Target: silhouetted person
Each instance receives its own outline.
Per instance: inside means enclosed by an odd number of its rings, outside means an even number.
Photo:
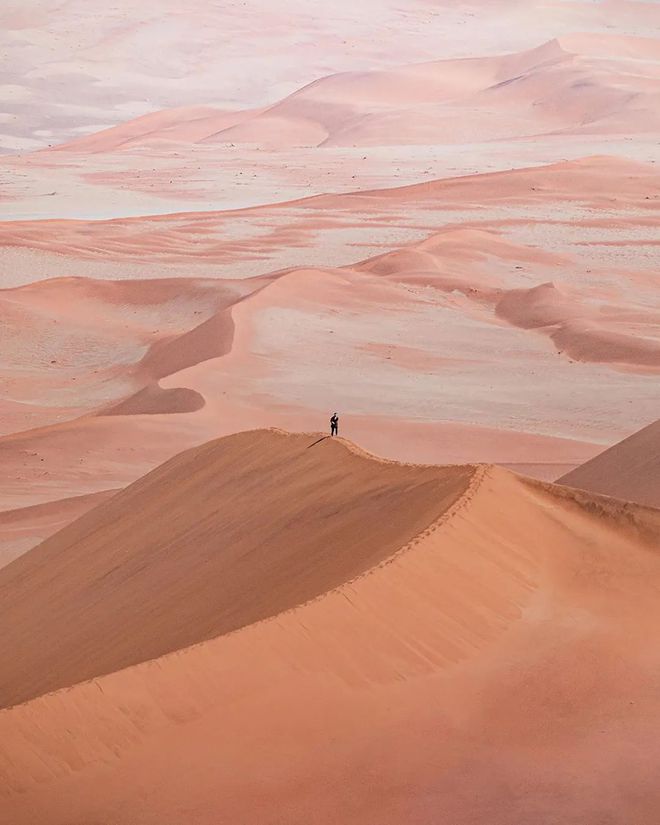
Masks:
[[[338,435],[338,428],[339,418],[336,412],[332,416],[330,420],[331,430],[331,436],[335,436]]]

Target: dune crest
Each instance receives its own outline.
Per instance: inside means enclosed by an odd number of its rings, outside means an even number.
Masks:
[[[427,822],[429,810],[451,813],[452,822],[467,825],[494,809],[497,825],[522,821],[531,799],[541,816],[557,809],[556,792],[547,802],[543,777],[551,770],[560,794],[559,812],[578,811],[582,822],[597,823],[603,805],[622,811],[618,767],[605,757],[610,746],[625,750],[629,770],[640,769],[649,754],[635,750],[640,721],[657,710],[657,694],[648,689],[649,674],[659,664],[649,629],[660,617],[655,588],[660,580],[660,559],[653,549],[660,530],[660,512],[531,481],[491,466],[452,469],[387,464],[340,442],[265,430],[227,438],[176,458],[0,573],[0,588],[11,579],[35,605],[40,588],[62,595],[67,581],[76,582],[76,597],[68,603],[104,650],[105,663],[75,664],[81,639],[61,640],[57,656],[71,667],[67,680],[91,679],[47,695],[36,695],[57,686],[37,679],[26,659],[3,678],[4,702],[23,702],[0,712],[0,734],[6,747],[0,756],[2,807],[17,825],[46,814],[51,825],[68,823],[73,812],[88,821],[117,819],[120,809],[134,824],[172,819],[186,811],[193,797],[199,825],[214,824],[220,816],[245,822]],[[171,482],[180,477],[188,509],[197,508],[198,524],[208,537],[184,529],[174,541],[134,557],[149,560],[149,576],[124,604],[120,594],[140,579],[139,563],[131,575],[133,550],[124,551],[115,579],[115,632],[94,622],[84,592],[102,600],[98,538],[126,519],[134,526],[135,504],[153,495],[162,520],[172,510]],[[196,643],[135,665],[117,653],[130,629],[130,644],[145,657],[148,633],[164,630],[152,617],[162,599],[181,624],[191,628],[208,576],[215,582],[214,610],[221,609],[227,580],[214,578],[212,559],[198,545],[221,537],[206,531],[219,525],[218,511],[230,507],[235,523],[246,515],[240,534],[233,528],[222,533],[219,555],[231,556],[251,531],[254,551],[235,556],[231,582],[244,564],[249,588],[239,587],[221,624],[197,636]],[[255,518],[252,502],[255,494],[263,500],[267,474],[276,487],[279,516]],[[184,484],[191,471],[208,485],[234,485],[229,503],[216,490],[194,506],[197,487]],[[657,786],[640,774],[639,814],[643,818],[657,802]],[[168,570],[183,575],[188,608],[173,599]],[[297,511],[297,529],[305,547],[290,548],[289,519]],[[236,769],[255,791],[249,795],[234,792]],[[313,524],[304,525],[300,494],[315,513]],[[568,748],[579,754],[571,770],[560,770]],[[84,532],[93,551],[70,551]],[[292,452],[294,472],[274,471]],[[134,614],[138,590],[144,603],[141,616]],[[43,555],[58,550],[44,574]],[[175,644],[190,645],[195,639],[179,634]],[[367,507],[378,505],[378,518],[369,520]],[[601,785],[615,784],[604,803]],[[387,547],[377,538],[385,521]],[[387,806],[375,798],[388,787]],[[261,556],[256,543],[266,541],[267,553]],[[302,799],[296,788],[315,787]],[[98,671],[120,666],[121,670],[99,676]],[[519,758],[533,746],[535,759]],[[584,784],[595,771],[600,782]]]

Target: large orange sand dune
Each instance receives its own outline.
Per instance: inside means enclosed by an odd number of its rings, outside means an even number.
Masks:
[[[660,511],[528,480],[489,465],[451,469],[383,464],[340,441],[276,432],[254,432],[230,437],[181,455],[0,572],[3,615],[2,644],[12,650],[1,681],[4,703],[21,702],[0,712],[0,821],[8,825],[151,824],[167,822],[289,824],[431,825],[441,818],[455,825],[652,822],[660,804],[656,779],[659,653],[654,636],[660,616]],[[104,676],[98,674],[131,662],[136,664]],[[207,640],[162,656],[169,648]]]
[[[423,468],[372,460],[327,439],[268,432],[240,433],[179,455],[17,560],[0,574],[0,599],[5,617],[12,616],[0,646],[4,662],[0,704],[12,704],[239,628],[309,600],[374,566],[424,530],[464,491],[474,470],[470,468]],[[246,507],[246,519],[237,519],[237,508]]]

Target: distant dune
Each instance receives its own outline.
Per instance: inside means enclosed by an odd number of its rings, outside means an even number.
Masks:
[[[395,552],[431,524],[464,491],[474,470],[469,468],[421,468],[377,461],[322,437],[290,436],[275,432],[247,432],[182,453],[0,572],[0,603],[8,624],[0,646],[6,657],[0,703],[11,704],[225,633],[291,608],[355,576]],[[246,510],[247,524],[237,518],[239,501]],[[20,647],[22,656],[9,656]]]
[[[152,113],[120,126],[65,143],[56,150],[72,152],[109,152],[162,143],[247,143],[271,150],[313,146],[365,146],[452,143],[523,138],[546,134],[601,134],[657,131],[660,126],[660,72],[658,68],[659,40],[618,35],[569,35],[516,54],[429,62],[370,72],[345,72],[316,80],[278,103],[257,109],[232,112],[206,107],[189,107]]]
[[[585,490],[660,508],[660,419],[659,419],[561,477],[558,483]]]
[[[650,823],[660,801],[653,767],[660,752],[650,720],[660,709],[653,679],[660,662],[654,631],[660,618],[659,511],[528,480],[491,466],[446,468],[386,464],[339,440],[261,430],[235,436],[183,453],[0,572],[2,699],[7,708],[0,713],[0,792],[4,820],[14,825],[125,822],[141,825],[178,821],[306,824],[429,825],[441,809],[454,825],[488,821],[496,825],[557,819],[595,825],[606,816]]]

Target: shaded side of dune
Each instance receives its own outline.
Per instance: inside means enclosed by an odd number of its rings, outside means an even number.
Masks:
[[[140,363],[139,368],[157,379],[162,378],[206,360],[224,355],[230,351],[235,331],[230,309],[225,309],[212,316],[201,324],[180,335],[154,343]]]
[[[559,483],[573,487],[651,506],[660,507],[660,419],[616,444],[560,478]]]
[[[474,471],[472,467],[442,468],[386,463],[354,451],[338,440],[255,430],[221,439],[177,456],[0,571],[0,609],[2,613],[0,702],[8,705],[226,633],[309,600],[355,576],[394,553],[438,518],[465,490]]]
[[[167,414],[193,412],[203,408],[205,404],[205,400],[201,394],[194,390],[186,388],[163,389],[156,384],[152,384],[145,387],[122,401],[103,410],[100,414],[107,415],[134,415]]]

